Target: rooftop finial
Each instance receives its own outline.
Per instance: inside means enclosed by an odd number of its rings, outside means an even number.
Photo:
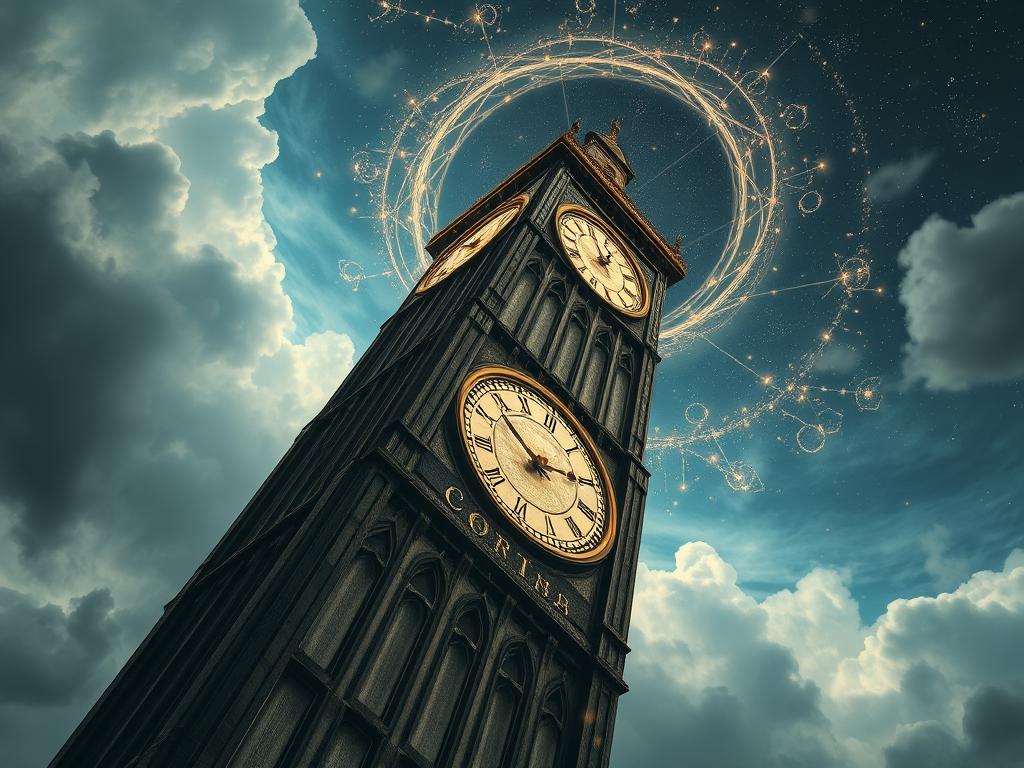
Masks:
[[[673,244],[672,249],[678,256],[681,253],[682,241],[682,236],[677,236]]]
[[[614,118],[611,123],[608,138],[612,140],[612,141],[616,141],[618,135],[621,128],[621,122],[618,118]]]
[[[573,134],[577,134],[581,129],[581,119],[577,117],[570,127],[570,132]]]

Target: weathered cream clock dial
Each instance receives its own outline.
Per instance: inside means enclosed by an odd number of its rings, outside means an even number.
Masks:
[[[521,194],[502,204],[450,246],[433,262],[421,279],[415,290],[417,294],[425,292],[449,276],[479,253],[486,245],[512,223],[525,206],[529,199],[528,195]]]
[[[578,205],[562,204],[556,212],[556,228],[563,248],[570,262],[584,280],[599,297],[622,313],[636,317],[647,315],[650,306],[647,284],[635,259],[621,239],[610,226],[589,210]]]
[[[473,469],[491,499],[514,525],[540,546],[560,557],[581,562],[595,561],[607,553],[614,539],[616,517],[615,504],[608,474],[589,435],[569,410],[548,390],[525,374],[503,367],[487,367],[474,371],[462,385],[459,396],[460,432]]]

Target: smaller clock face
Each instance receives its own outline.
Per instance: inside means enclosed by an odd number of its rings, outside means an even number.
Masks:
[[[472,467],[491,499],[507,518],[535,543],[562,558],[585,562],[596,560],[607,552],[613,540],[615,525],[614,500],[607,474],[591,439],[573,415],[543,386],[513,369],[490,367],[473,372],[463,385],[460,395],[460,431]]]
[[[649,296],[646,282],[633,256],[612,228],[587,209],[573,205],[561,205],[556,215],[556,227],[563,248],[570,262],[589,286],[599,297],[622,313],[636,317],[645,316],[649,309]]]
[[[456,241],[434,261],[423,276],[416,288],[417,293],[425,292],[445,279],[473,258],[510,224],[524,208],[529,198],[523,193],[498,207]]]

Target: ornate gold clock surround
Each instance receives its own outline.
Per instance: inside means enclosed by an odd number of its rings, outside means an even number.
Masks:
[[[525,208],[529,200],[529,194],[522,193],[499,205],[473,225],[435,259],[420,279],[415,288],[415,294],[422,294],[439,284],[470,262],[492,241],[513,223]],[[460,261],[448,270],[449,262],[474,234],[512,210],[514,213],[484,239],[472,247],[470,253],[461,257]],[[438,274],[443,270],[443,274]]]
[[[565,257],[573,268],[583,279],[588,286],[599,298],[618,312],[631,317],[644,317],[650,312],[650,292],[643,272],[635,256],[615,227],[586,207],[570,203],[558,205],[554,219],[554,226]],[[568,215],[573,215],[586,220],[614,243],[622,255],[634,277],[640,295],[638,304],[635,308],[622,306],[610,300],[607,295],[602,295],[592,283],[587,280],[583,271],[570,255],[571,247],[562,232],[562,218]]]
[[[517,370],[502,366],[490,365],[475,369],[469,374],[460,387],[456,403],[459,436],[469,462],[478,483],[484,490],[491,502],[531,544],[547,553],[576,564],[590,564],[602,559],[609,553],[614,543],[617,529],[617,508],[614,491],[608,472],[590,435],[575,416],[554,393],[531,377]],[[604,499],[604,528],[597,543],[587,550],[578,552],[566,551],[543,540],[517,519],[496,494],[492,487],[484,478],[475,456],[475,448],[471,444],[474,438],[467,432],[465,421],[465,407],[467,395],[481,382],[490,378],[510,380],[532,391],[566,422],[595,469]]]

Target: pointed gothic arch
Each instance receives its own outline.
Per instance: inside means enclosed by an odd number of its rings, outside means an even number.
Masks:
[[[410,739],[412,746],[429,761],[436,761],[449,748],[459,729],[472,686],[489,633],[489,619],[484,602],[477,596],[465,600],[453,610],[451,622],[432,677],[433,681],[426,694]]]
[[[534,665],[528,646],[521,639],[508,643],[503,649],[489,689],[481,726],[476,742],[476,751],[472,763],[472,768],[506,768],[514,763],[525,704],[529,697]]]
[[[341,573],[299,645],[307,656],[324,670],[332,669],[361,626],[382,584],[395,547],[396,535],[393,524],[388,523],[369,532],[354,557],[340,569]]]
[[[358,697],[368,709],[379,717],[384,717],[392,711],[398,696],[397,683],[403,679],[420,654],[433,616],[441,600],[445,587],[444,571],[439,560],[433,556],[416,562],[407,571],[409,575],[402,590],[396,597],[396,603],[385,625],[380,628],[382,641],[364,677]]]

